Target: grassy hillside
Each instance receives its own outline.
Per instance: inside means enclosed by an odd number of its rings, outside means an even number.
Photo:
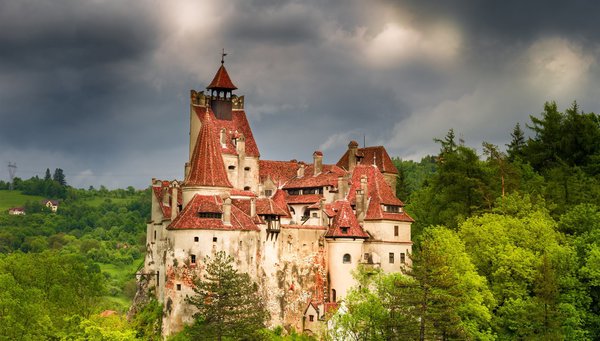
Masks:
[[[44,199],[44,198],[40,196],[24,195],[20,191],[16,191],[0,190],[0,213],[7,212],[9,208],[13,207],[22,206],[28,201],[40,201]]]

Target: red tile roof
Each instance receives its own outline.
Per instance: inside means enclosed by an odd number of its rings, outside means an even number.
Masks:
[[[164,181],[161,183],[161,187],[152,186],[153,193],[156,197],[163,215],[163,217],[170,219],[171,215],[171,204],[170,199],[167,206],[163,201],[164,197],[167,193],[170,197],[173,193],[173,189],[170,187],[170,183],[168,181]],[[182,204],[182,195],[179,191],[178,200],[178,204]]]
[[[259,177],[261,182],[264,182],[269,177],[276,185],[280,186],[284,184],[292,178],[296,176],[299,165],[297,161],[281,161],[263,160],[259,160]]]
[[[394,165],[389,155],[383,146],[371,146],[373,147],[359,148],[357,150],[357,154],[363,157],[359,163],[359,164],[364,165],[371,165],[375,164],[381,172],[386,173],[398,174],[398,170]],[[346,152],[340,159],[336,165],[339,167],[346,169],[349,169],[349,156],[350,150],[347,150]]]
[[[278,189],[271,198],[276,205],[280,208],[286,213],[285,217],[291,217],[291,212],[290,214],[289,208],[286,201],[286,194],[284,190]]]
[[[245,152],[247,156],[258,157],[260,156],[259,150],[255,140],[244,110],[233,110],[231,120],[226,120],[216,119],[210,107],[208,109],[214,122],[215,128],[215,137],[217,145],[221,147],[222,152],[227,154],[238,155],[237,149],[233,142],[233,137],[239,137],[242,133],[245,138]],[[199,119],[203,122],[205,113],[207,108],[203,106],[193,106],[194,110]],[[220,142],[220,134],[223,129],[225,132],[225,146],[222,146]]]
[[[325,237],[345,238],[368,238],[369,236],[359,224],[357,219],[348,201],[344,200],[339,202],[339,210],[333,219],[331,226],[325,235]],[[346,228],[346,233],[342,232]]]
[[[281,224],[282,228],[297,229],[301,229],[320,230],[327,230],[327,226],[313,225],[296,225],[298,224],[293,225]]]
[[[248,191],[236,189],[232,189],[230,192],[230,195],[233,196],[252,197],[256,197],[256,194],[251,191]]]
[[[411,222],[415,221],[405,212],[393,213],[384,211],[382,205],[398,206],[403,207],[404,205],[401,200],[397,198],[383,176],[375,166],[357,165],[353,171],[352,182],[348,195],[348,199],[351,203],[355,203],[356,199],[356,190],[360,189],[360,180],[363,175],[367,175],[367,192],[365,194],[369,200],[369,205],[366,213],[365,220],[383,220],[381,219]]]
[[[313,168],[315,166],[311,164],[305,168],[304,175],[303,177],[294,177],[282,187],[286,189],[301,188],[310,188],[328,186],[337,186],[338,177],[343,176],[348,172],[335,165],[323,165],[320,173],[315,176]]]
[[[259,215],[270,215],[287,216],[289,213],[285,210],[284,210],[271,199],[267,198],[260,198],[256,200],[256,213]]]
[[[363,175],[367,176],[367,198],[371,198],[371,201],[376,200],[380,203],[383,204],[398,206],[404,206],[401,200],[394,195],[393,191],[383,176],[378,170],[379,169],[371,165],[357,165],[352,173],[351,186],[348,195],[348,200],[353,203],[355,202],[356,190],[360,189],[360,180]]]
[[[223,161],[221,150],[215,130],[214,122],[215,118],[210,112],[205,110],[204,117],[197,141],[191,158],[189,174],[184,183],[185,185],[198,186],[225,187],[232,187],[231,183],[229,182]]]
[[[339,210],[339,202],[341,201],[336,201],[336,202],[324,204],[324,208],[323,208],[326,215],[331,218],[335,216],[337,211]],[[308,205],[308,209],[320,209],[320,203],[318,202],[309,206]]]
[[[207,89],[216,89],[233,90],[238,89],[232,82],[224,65],[222,64],[218,70],[209,86],[208,85]]]
[[[220,197],[215,195],[209,196],[204,196],[196,194],[182,211],[168,227],[168,229],[205,229],[228,230],[238,230],[255,231],[259,230],[251,218],[240,209],[234,205],[231,206],[231,225],[225,225],[221,219],[215,218],[200,218],[198,212],[218,213],[222,212],[223,201]]]
[[[287,195],[286,200],[287,204],[311,204],[317,202],[321,199],[321,195],[317,194],[308,194],[306,195]]]

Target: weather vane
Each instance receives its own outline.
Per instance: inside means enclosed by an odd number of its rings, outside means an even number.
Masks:
[[[227,53],[224,52],[224,48],[223,47],[222,52],[221,64],[224,64],[224,57],[227,56]]]

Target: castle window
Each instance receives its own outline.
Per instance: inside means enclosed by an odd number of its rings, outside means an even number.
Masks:
[[[217,242],[217,237],[213,237],[213,242]]]
[[[348,227],[341,227],[341,230],[342,234],[348,234]]]
[[[344,264],[348,264],[351,263],[351,255],[349,254],[344,254],[343,257],[343,262]]]
[[[313,212],[312,215],[312,217],[317,218],[318,216],[319,215],[315,212]]]
[[[367,261],[369,260],[369,255],[370,257],[369,253],[364,253],[364,260]]]
[[[250,189],[250,187],[249,186],[245,186],[244,189],[245,191],[249,191]]]
[[[270,197],[272,194],[272,190],[265,190],[264,195]]]
[[[389,263],[392,264],[393,264],[395,260],[394,259],[394,253],[389,253]]]
[[[246,171],[250,171],[250,167],[245,167],[244,170]]]
[[[201,218],[206,218],[221,219],[222,215],[222,213],[212,212],[199,212],[198,215]]]
[[[177,291],[181,291],[181,284],[178,284],[176,285]]]
[[[336,290],[334,289],[332,289],[332,302],[336,302]]]
[[[394,226],[394,236],[398,236],[399,234],[399,226]]]
[[[309,321],[312,322],[314,321],[314,315],[309,315]]]
[[[195,236],[197,237],[194,237],[194,242],[199,242],[199,237]]]
[[[290,189],[289,191],[288,189],[288,194],[291,195],[298,195],[300,194],[300,190],[298,189]]]
[[[405,253],[400,253],[400,262],[403,264],[405,264],[406,260],[405,257]]]
[[[234,170],[235,168],[235,166],[234,165],[230,165],[229,167],[228,165],[228,170]]]
[[[196,264],[196,255],[191,255],[191,264]]]
[[[155,229],[154,234],[154,240],[156,240],[157,236],[157,232]]]

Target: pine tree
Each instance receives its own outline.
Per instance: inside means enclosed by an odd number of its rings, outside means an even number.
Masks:
[[[512,139],[510,143],[506,145],[508,148],[507,150],[509,161],[513,161],[517,158],[523,158],[523,149],[525,145],[525,139],[523,130],[520,128],[520,124],[517,123],[511,134]]]
[[[51,175],[49,168],[47,168],[45,174],[44,181],[48,181],[52,180]]]
[[[53,180],[57,182],[62,186],[66,186],[67,183],[66,182],[65,176],[62,169],[58,168],[56,169],[55,170],[53,176]]]
[[[205,257],[206,271],[202,278],[196,278],[194,291],[196,295],[188,299],[188,302],[197,307],[198,313],[194,316],[196,321],[189,331],[193,339],[222,340],[223,338],[244,339],[250,338],[258,331],[264,327],[268,314],[264,307],[262,299],[258,296],[257,287],[246,273],[239,273],[234,267],[232,257],[222,251],[217,253],[212,257]]]

